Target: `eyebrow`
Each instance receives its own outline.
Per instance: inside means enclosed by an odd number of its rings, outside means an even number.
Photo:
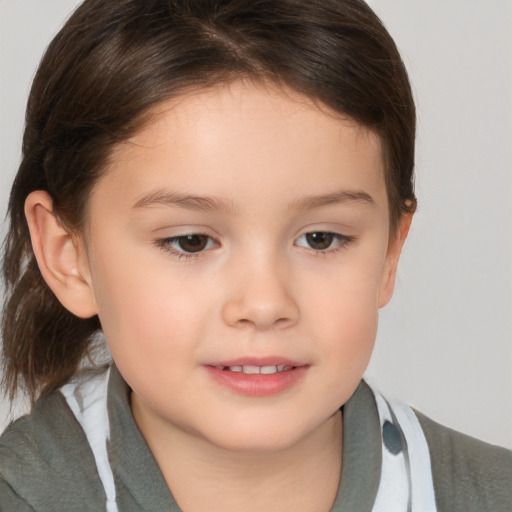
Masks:
[[[148,208],[155,206],[176,206],[194,211],[198,211],[211,212],[215,211],[228,214],[236,213],[238,209],[232,201],[226,199],[210,196],[200,196],[161,189],[149,193],[139,198],[132,208],[133,210]],[[333,204],[348,203],[361,203],[374,206],[375,202],[371,195],[362,190],[341,190],[331,193],[306,196],[295,200],[290,203],[290,208],[298,210],[308,210],[328,206]]]
[[[138,199],[132,209],[136,210],[156,206],[176,206],[194,211],[203,211],[208,212],[217,211],[225,213],[233,213],[237,210],[231,201],[225,199],[208,196],[200,196],[160,189],[149,193]]]
[[[307,196],[296,200],[291,203],[292,208],[300,210],[306,210],[324,207],[334,204],[347,203],[361,203],[374,206],[375,202],[372,196],[366,192],[361,190],[340,190],[335,192],[324,194]]]

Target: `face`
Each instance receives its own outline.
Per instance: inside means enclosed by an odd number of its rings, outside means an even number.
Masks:
[[[325,425],[355,390],[369,360],[376,333],[378,310],[391,296],[398,249],[388,243],[389,220],[381,149],[377,137],[354,123],[317,106],[304,97],[276,88],[237,83],[183,96],[161,106],[153,122],[116,149],[108,169],[92,191],[89,206],[84,268],[113,358],[133,392],[132,403],[137,420],[189,434],[218,447],[234,450],[274,450],[295,444]]]

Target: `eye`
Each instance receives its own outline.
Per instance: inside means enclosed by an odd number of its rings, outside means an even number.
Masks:
[[[354,240],[352,237],[347,236],[336,233],[319,231],[317,232],[311,232],[301,235],[295,242],[297,246],[308,248],[318,251],[325,251],[334,250],[345,246]]]
[[[157,241],[158,245],[162,247],[163,249],[183,255],[198,253],[216,246],[214,240],[209,236],[201,234],[190,234],[188,235],[184,235],[162,239]]]

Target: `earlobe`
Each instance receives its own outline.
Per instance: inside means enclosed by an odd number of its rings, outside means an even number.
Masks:
[[[391,300],[394,289],[398,264],[403,246],[407,237],[413,217],[413,213],[407,213],[402,215],[398,228],[394,236],[389,243],[386,259],[381,278],[381,284],[378,303],[378,307],[382,308]]]
[[[46,191],[33,191],[27,198],[25,202],[25,213],[30,232],[33,250],[41,273],[46,282],[63,306],[78,317],[89,318],[97,314],[97,309],[89,275],[84,271],[83,256],[80,252],[77,243],[65,228],[53,210],[53,201]]]

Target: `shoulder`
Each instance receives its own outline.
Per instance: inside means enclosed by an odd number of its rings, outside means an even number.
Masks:
[[[57,505],[60,510],[88,510],[91,503],[104,503],[103,490],[96,471],[94,459],[83,432],[59,391],[46,396],[38,401],[30,414],[17,420],[9,426],[0,438],[0,510],[36,510],[40,512],[55,510]]]
[[[512,508],[512,451],[485,443],[438,424],[420,413],[415,413],[424,432],[429,447],[436,498],[439,512],[474,512],[488,511],[499,512],[510,512]]]

